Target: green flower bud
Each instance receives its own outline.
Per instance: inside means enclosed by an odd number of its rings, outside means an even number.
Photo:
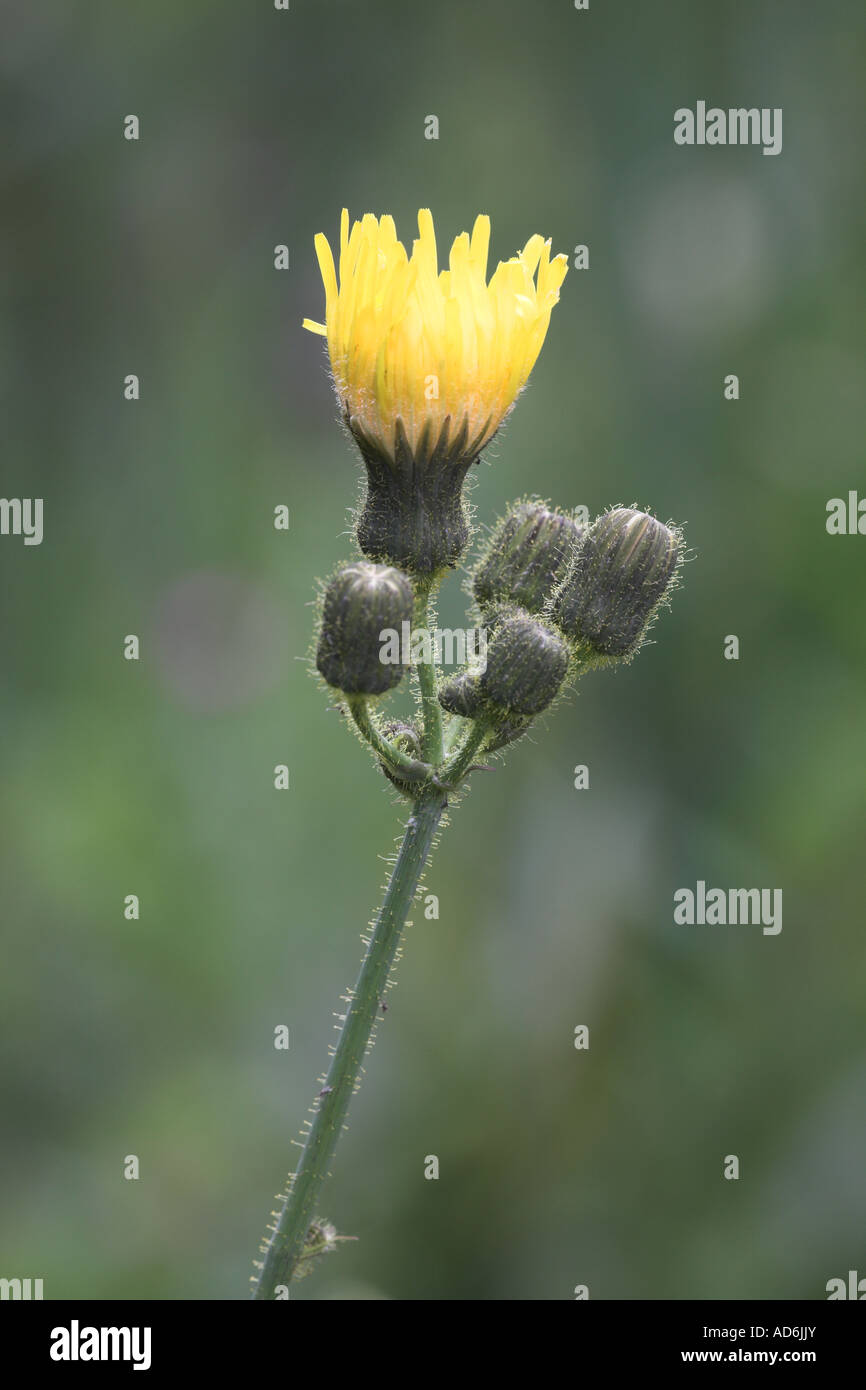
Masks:
[[[510,720],[502,721],[497,724],[495,733],[485,742],[483,752],[487,754],[498,751],[521,738],[531,727],[531,720],[527,718],[517,718]]]
[[[560,636],[543,623],[518,610],[505,618],[496,628],[488,649],[486,670],[479,676],[479,685],[489,707],[507,718],[536,715],[548,707],[559,691],[568,670],[569,656],[567,645]]]
[[[669,586],[676,568],[680,546],[680,536],[646,513],[618,507],[600,516],[584,534],[570,571],[553,602],[551,613],[554,620],[570,640],[600,656],[615,658],[630,655],[639,644],[650,619]]]
[[[420,758],[421,754],[421,736],[417,727],[412,723],[394,719],[386,721],[383,725],[383,733],[398,747],[415,757]]]
[[[541,502],[526,502],[515,505],[495,529],[486,553],[476,569],[473,581],[474,594],[483,610],[499,602],[515,603],[531,613],[541,613],[552,593],[565,576],[583,528],[564,513],[551,509]]]
[[[388,720],[383,723],[383,733],[401,750],[420,760],[422,749],[422,741],[419,731],[414,724],[404,722],[400,720]],[[392,772],[385,762],[379,760],[379,768],[396,789],[410,798],[417,793],[418,783],[409,781]]]
[[[379,695],[398,686],[407,668],[399,661],[382,660],[386,632],[402,634],[402,623],[411,621],[413,610],[413,590],[408,578],[396,569],[360,561],[340,570],[330,581],[325,592],[316,664],[319,672],[328,684],[350,695]],[[389,646],[392,650],[398,645],[392,641]]]
[[[484,704],[477,673],[465,669],[440,686],[438,694],[439,702],[448,713],[475,719]]]

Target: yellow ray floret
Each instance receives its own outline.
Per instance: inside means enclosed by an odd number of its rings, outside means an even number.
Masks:
[[[439,271],[432,215],[426,208],[418,213],[419,234],[410,257],[397,237],[393,217],[366,214],[349,229],[348,211],[342,211],[338,268],[326,236],[316,235],[315,245],[325,289],[325,325],[305,319],[305,328],[326,336],[336,389],[346,416],[393,459],[398,418],[413,450],[428,423],[436,438],[447,417],[452,437],[466,424],[466,438],[475,454],[490,440],[528,378],[541,349],[567,267],[565,255],[550,258],[550,242],[534,234],[520,253],[499,265],[487,282],[490,217],[478,216],[471,236],[461,232],[450,249],[449,268]]]

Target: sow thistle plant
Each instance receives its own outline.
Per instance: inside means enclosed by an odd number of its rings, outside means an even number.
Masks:
[[[367,490],[355,524],[360,557],[340,568],[325,585],[320,608],[315,664],[381,769],[411,808],[355,988],[347,995],[341,1030],[305,1131],[301,1157],[267,1229],[253,1278],[255,1299],[287,1297],[289,1284],[342,1239],[318,1211],[319,1198],[378,1021],[403,930],[444,813],[477,768],[515,742],[589,669],[631,659],[675,582],[682,555],[681,533],[641,511],[615,506],[585,527],[569,512],[532,498],[510,506],[469,574],[485,642],[456,673],[440,679],[430,645],[413,639],[429,633],[438,583],[462,558],[472,537],[463,484],[509,413],[536,363],[568,266],[538,234],[487,278],[490,220],[484,215],[453,241],[447,269],[439,270],[432,214],[422,209],[411,256],[397,238],[393,218],[366,215],[350,227],[347,211],[342,214],[338,266],[323,234],[314,240],[325,291],[325,324],[304,320],[305,328],[325,336],[340,413],[362,456]],[[381,702],[408,674],[417,694],[416,714],[409,722],[385,717]],[[410,661],[385,659],[385,638],[394,631],[410,633]]]

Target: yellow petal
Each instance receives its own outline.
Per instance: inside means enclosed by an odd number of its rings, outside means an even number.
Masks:
[[[437,436],[449,416],[453,436],[465,423],[476,448],[488,442],[511,407],[538,357],[568,264],[564,255],[550,259],[550,242],[533,234],[519,254],[499,264],[487,283],[491,219],[479,214],[470,235],[462,233],[454,239],[445,269],[439,272],[434,222],[428,208],[418,212],[418,235],[408,256],[390,214],[378,218],[369,212],[352,224],[345,208],[339,223],[339,283],[329,242],[320,233],[315,243],[325,291],[325,324],[306,318],[303,327],[327,338],[334,380],[341,403],[392,458],[397,418],[401,419],[411,446],[430,425]]]
[[[336,299],[337,289],[336,275],[332,253],[327,238],[320,233],[315,236],[315,246],[326,295],[326,305]]]

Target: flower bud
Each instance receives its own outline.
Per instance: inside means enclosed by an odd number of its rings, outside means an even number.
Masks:
[[[499,602],[515,603],[531,613],[541,613],[547,600],[564,577],[573,556],[575,546],[582,533],[582,528],[566,514],[549,508],[543,502],[526,502],[515,505],[496,528],[486,553],[474,573],[473,590],[481,608],[486,609]]]
[[[495,731],[485,743],[484,750],[485,755],[498,751],[520,739],[532,726],[530,718],[518,717],[509,720],[499,721]]]
[[[543,623],[518,610],[506,617],[497,627],[489,645],[486,668],[479,678],[479,685],[487,704],[499,714],[510,718],[535,715],[546,709],[559,691],[568,670],[569,656],[567,645],[560,636]]]
[[[398,686],[407,668],[400,660],[383,661],[383,646],[386,632],[402,635],[402,623],[411,621],[413,610],[413,592],[409,579],[396,569],[360,561],[340,570],[330,581],[325,592],[316,664],[319,672],[328,684],[350,695],[379,695]],[[390,642],[389,647],[399,649],[397,642]]]
[[[681,538],[649,514],[630,509],[617,508],[601,515],[583,535],[571,568],[552,604],[552,618],[572,641],[595,654],[612,658],[628,656],[638,647],[650,619],[669,586],[677,564]]]
[[[421,735],[415,725],[401,720],[388,720],[383,723],[382,730],[386,737],[402,751],[417,759],[421,759],[422,747]],[[384,761],[380,760],[379,767],[386,778],[403,794],[410,797],[417,794],[418,782],[409,780],[392,771]]]
[[[472,671],[463,670],[439,687],[438,697],[440,705],[448,712],[462,717],[475,718],[483,707],[483,697],[480,689],[479,676]]]

